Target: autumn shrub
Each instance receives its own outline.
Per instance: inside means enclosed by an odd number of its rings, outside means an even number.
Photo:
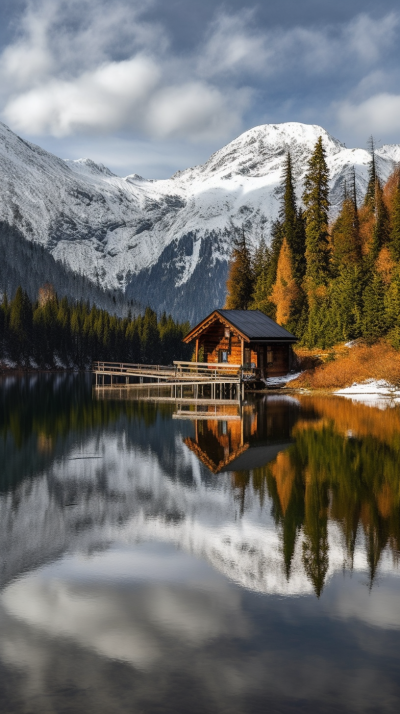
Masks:
[[[290,383],[290,387],[297,388],[328,389],[337,389],[350,386],[354,383],[361,383],[370,379],[383,380],[395,386],[400,387],[400,353],[387,343],[382,341],[371,346],[360,344],[341,352],[334,360],[322,362],[313,367],[307,369],[295,380]],[[303,363],[307,362],[304,354]]]

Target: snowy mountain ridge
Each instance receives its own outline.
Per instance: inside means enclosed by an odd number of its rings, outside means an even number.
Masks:
[[[0,188],[0,219],[17,228],[27,238],[45,246],[55,258],[107,289],[124,291],[128,298],[134,298],[159,310],[165,309],[181,319],[197,320],[224,301],[226,274],[232,239],[232,226],[244,227],[253,246],[258,243],[263,234],[268,241],[272,223],[279,213],[282,173],[286,152],[291,150],[299,200],[307,161],[319,136],[322,136],[330,171],[332,215],[337,211],[342,199],[343,181],[351,167],[355,166],[357,190],[360,200],[365,192],[370,154],[364,149],[349,149],[319,126],[291,123],[258,126],[244,133],[211,156],[204,164],[178,172],[167,180],[149,180],[134,174],[121,179],[104,166],[87,159],[65,161],[18,137],[5,124],[0,124],[0,162],[3,179]],[[386,145],[376,151],[378,171],[384,181],[400,158],[400,145]]]

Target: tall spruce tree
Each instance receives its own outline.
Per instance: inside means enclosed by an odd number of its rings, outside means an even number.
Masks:
[[[387,316],[385,308],[385,286],[379,273],[375,272],[372,276],[365,288],[363,298],[363,322],[362,326],[363,336],[370,342],[374,342],[385,334],[387,327]]]
[[[376,259],[382,247],[383,247],[389,243],[390,235],[390,219],[388,210],[385,203],[382,188],[378,179],[375,180],[375,198],[374,202],[375,210],[375,220],[373,234],[373,238],[371,250],[371,256],[374,261]]]
[[[279,217],[282,228],[283,235],[286,239],[290,251],[294,278],[299,288],[304,277],[306,265],[305,260],[305,222],[303,216],[302,211],[297,209],[297,205],[294,187],[292,161],[290,151],[287,155],[284,170],[284,174],[282,203]]]
[[[275,310],[275,306],[270,301],[271,283],[270,285],[269,274],[272,255],[272,251],[266,244],[263,236],[259,245],[254,252],[253,263],[254,286],[251,307],[253,309],[258,309],[268,314]]]
[[[312,292],[320,286],[326,284],[329,272],[328,227],[329,199],[329,174],[326,162],[326,154],[322,142],[322,137],[319,137],[312,155],[308,163],[308,169],[305,179],[305,185],[303,200],[305,207],[306,231],[306,278],[308,285],[308,290]]]
[[[305,178],[305,188],[303,196],[303,201],[305,205],[306,235],[306,270],[304,282],[307,300],[308,312],[307,324],[304,329],[303,338],[309,347],[317,345],[324,347],[326,343],[327,311],[327,288],[329,273],[328,220],[329,204],[329,176],[324,149],[321,136],[317,142],[313,153],[308,163],[308,171]]]
[[[227,296],[225,306],[228,309],[240,309],[245,310],[249,308],[253,298],[254,280],[253,267],[250,252],[247,243],[244,228],[240,235],[234,239],[234,244],[227,282]]]
[[[353,197],[347,194],[343,202],[341,211],[332,229],[332,265],[333,269],[336,274],[344,267],[359,264],[361,260],[361,243],[357,207]]]
[[[282,198],[282,203],[279,217],[281,222],[284,235],[291,250],[293,250],[295,239],[297,219],[297,208],[293,180],[291,153],[288,150],[284,167],[284,178],[283,182],[284,190]]]
[[[371,160],[369,165],[367,189],[364,200],[364,205],[372,207],[374,210],[375,206],[376,186],[377,180],[379,183],[379,178],[377,173],[375,155],[375,149],[374,140],[372,136],[371,136],[368,142],[368,146],[371,156]]]

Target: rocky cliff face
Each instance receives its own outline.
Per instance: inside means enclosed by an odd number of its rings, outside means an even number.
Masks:
[[[357,191],[361,200],[366,187],[369,152],[359,149],[348,149],[319,126],[287,123],[255,127],[212,155],[205,164],[179,172],[167,180],[146,180],[135,174],[124,178],[117,177],[106,168],[87,159],[64,161],[19,138],[4,125],[0,124],[0,163],[3,179],[0,186],[0,219],[19,230],[25,237],[46,247],[55,258],[107,290],[117,290],[158,310],[166,309],[178,318],[196,321],[224,301],[227,264],[231,248],[233,226],[244,226],[251,242],[255,245],[263,234],[268,241],[272,223],[278,213],[283,164],[287,150],[291,151],[295,167],[298,194],[300,198],[307,160],[318,138],[322,136],[330,168],[332,213],[336,213],[341,201],[344,177],[352,166],[356,168]],[[377,153],[377,163],[382,179],[386,179],[400,157],[400,145],[383,146]]]

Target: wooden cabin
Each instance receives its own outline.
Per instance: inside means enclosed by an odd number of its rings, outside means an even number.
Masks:
[[[251,371],[262,379],[286,375],[292,367],[293,359],[292,345],[297,341],[296,337],[259,310],[238,310],[218,309],[213,312],[190,331],[184,339],[185,343],[195,342],[195,361],[198,362],[200,350],[204,351],[204,362],[210,364],[219,364],[223,363],[242,366],[246,370]]]

